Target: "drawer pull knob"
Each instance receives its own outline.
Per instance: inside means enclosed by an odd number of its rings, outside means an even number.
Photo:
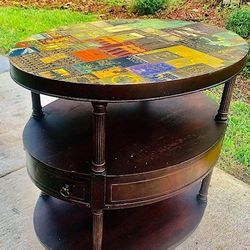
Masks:
[[[63,184],[65,185],[61,188],[60,193],[62,196],[66,198],[70,196],[70,190],[69,192],[70,186],[67,184]]]

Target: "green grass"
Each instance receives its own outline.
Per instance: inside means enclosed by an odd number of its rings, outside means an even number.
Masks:
[[[227,130],[226,135],[224,141],[222,152],[222,157],[223,162],[218,165],[228,172],[238,177],[238,174],[242,175],[241,173],[244,172],[250,176],[250,106],[241,100],[233,100],[230,107],[229,121]],[[219,87],[212,90],[206,91],[206,94],[218,103],[220,102],[220,94],[222,90],[222,87]],[[249,177],[245,179],[249,183]],[[242,172],[237,174],[237,171]]]
[[[56,27],[65,25],[93,20],[95,19],[95,16],[90,14],[84,15],[80,13],[67,10],[59,10],[37,9],[28,9],[13,7],[0,7],[0,54],[8,53],[8,50],[14,46],[16,42],[20,41],[28,37],[33,34],[39,33]]]
[[[250,118],[249,120],[250,114],[250,106],[240,101],[233,101],[231,108],[231,114],[229,122],[229,126],[227,131],[227,135],[224,141],[224,155],[228,157],[228,158],[233,156],[238,162],[246,167],[248,174],[250,174]]]
[[[104,0],[104,2],[108,4],[110,6],[124,6],[122,5],[126,6],[130,4],[129,3],[127,0]]]

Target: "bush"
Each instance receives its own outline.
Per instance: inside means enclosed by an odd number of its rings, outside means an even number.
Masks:
[[[133,8],[133,11],[141,15],[149,14],[153,14],[163,8],[163,7],[166,2],[166,0],[134,0],[132,8]]]
[[[245,7],[234,11],[229,15],[226,21],[226,28],[236,33],[245,38],[246,38],[250,37],[250,9],[249,7]]]
[[[249,49],[248,55],[248,59],[246,64],[242,72],[244,77],[250,82],[250,51]],[[250,42],[249,45],[250,47]]]

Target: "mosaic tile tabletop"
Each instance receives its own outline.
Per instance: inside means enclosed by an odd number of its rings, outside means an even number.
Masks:
[[[11,64],[25,72],[42,77],[71,83],[113,85],[136,84],[147,84],[170,81],[202,75],[217,71],[232,65],[245,57],[248,51],[248,45],[243,39],[234,33],[217,27],[204,24],[184,21],[151,19],[130,19],[128,20],[119,20],[99,21],[74,25],[52,30],[48,32],[34,35],[25,41],[17,43],[15,48],[9,52]]]

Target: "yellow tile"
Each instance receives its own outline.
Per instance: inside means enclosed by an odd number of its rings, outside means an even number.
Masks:
[[[129,30],[130,30],[134,28],[122,25],[118,25],[116,26],[115,26],[104,28],[105,31],[112,32],[117,32]]]
[[[48,71],[43,71],[45,72],[41,72],[38,74],[42,77],[47,78],[54,78],[54,76]]]
[[[141,78],[141,77],[129,72],[121,74],[118,75],[115,75],[111,77],[102,78],[101,81],[104,84],[110,84],[114,85],[119,84],[128,84],[141,83],[143,82],[143,78]]]
[[[179,46],[170,47],[166,49],[168,51],[177,55],[178,55],[184,58],[181,58],[168,61],[167,62],[167,63],[176,67],[179,68],[191,65],[198,64],[202,63],[210,66],[214,68],[216,68],[220,67],[224,65],[224,61],[220,59],[213,56],[208,55],[204,53],[187,47],[182,45],[177,45]]]
[[[62,76],[66,76],[70,75],[69,72],[64,69],[56,69],[52,71]]]
[[[149,51],[146,51],[139,55],[151,54],[165,52],[167,52],[165,51],[169,52],[168,49],[169,48],[164,48],[160,49],[157,49]]]
[[[45,58],[40,59],[43,63],[47,63],[46,64],[55,62],[55,61],[67,58],[67,57],[66,55],[62,53],[60,53],[47,57],[43,57]]]
[[[122,40],[123,41],[133,40],[143,38],[144,36],[134,32],[133,33],[123,34],[116,36],[118,38]]]
[[[120,74],[121,70],[122,69],[118,67],[114,67],[109,69],[97,71],[93,71],[93,74],[97,76],[99,78],[113,77],[114,76],[118,74]]]

